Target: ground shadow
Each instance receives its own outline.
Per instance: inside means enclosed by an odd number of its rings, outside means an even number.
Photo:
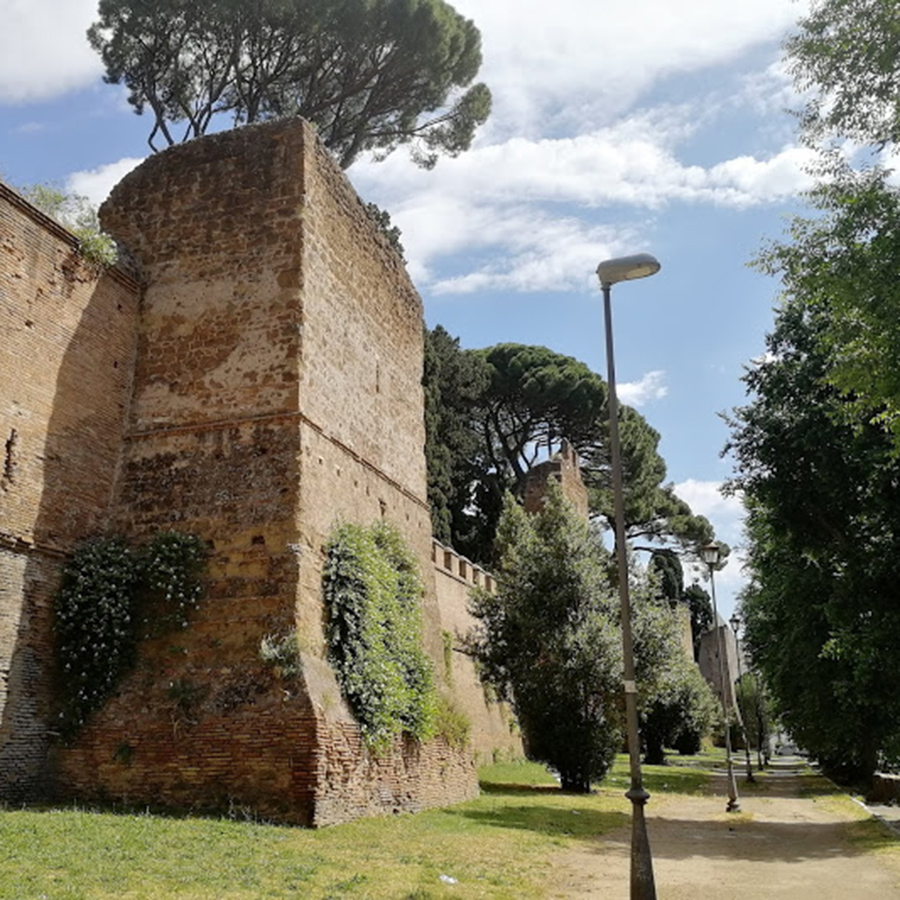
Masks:
[[[630,818],[628,813],[585,809],[575,810],[568,806],[552,806],[541,804],[524,804],[488,810],[480,809],[452,808],[445,810],[445,814],[478,823],[485,826],[529,831],[546,836],[565,836],[593,840],[602,835],[628,825]]]

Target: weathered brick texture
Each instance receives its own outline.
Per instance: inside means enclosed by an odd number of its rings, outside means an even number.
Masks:
[[[34,454],[7,545],[13,587],[1,606],[3,634],[22,631],[27,605],[16,605],[37,533],[27,522],[40,519],[53,552],[66,552],[75,540],[106,527],[138,538],[167,527],[196,533],[211,546],[208,594],[187,630],[144,644],[137,667],[73,744],[51,755],[61,794],[205,808],[242,807],[285,821],[321,825],[388,810],[410,810],[467,798],[476,791],[473,755],[434,741],[420,747],[400,742],[382,758],[369,757],[325,657],[321,587],[325,543],[335,522],[388,520],[399,526],[420,560],[425,586],[426,647],[442,672],[442,630],[463,613],[442,613],[435,580],[426,486],[422,389],[422,307],[404,268],[308,125],[294,121],[243,128],[184,144],[149,159],[119,183],[100,213],[105,227],[129,249],[143,287],[138,317],[134,285],[117,277],[94,278],[79,314],[68,305],[56,318],[76,323],[59,336],[49,310],[34,314],[67,363],[65,380],[46,372],[34,432],[63,433],[76,443],[53,473],[39,470],[40,450],[29,450],[27,418],[2,427],[17,429],[7,467],[17,473]],[[285,679],[259,661],[260,641],[296,628],[301,639],[303,674]],[[36,245],[19,281],[36,286],[33,266],[44,266],[64,289],[65,251]],[[483,729],[509,725],[485,711],[481,690],[467,682],[459,703],[474,706],[482,756],[493,738]],[[32,592],[45,644],[52,572]],[[44,222],[10,244],[67,239]],[[45,666],[49,655],[38,639],[12,636]],[[34,364],[42,349],[22,346],[15,348]],[[28,744],[27,729],[9,727],[19,744]],[[27,297],[17,296],[11,308],[24,317]],[[21,655],[23,672],[33,656]]]
[[[76,543],[105,530],[122,441],[133,363],[138,297],[137,285],[117,271],[100,276],[77,255],[75,239],[0,183],[0,515],[0,797],[17,798],[45,793],[50,786],[45,763],[51,728],[51,606],[62,558]]]

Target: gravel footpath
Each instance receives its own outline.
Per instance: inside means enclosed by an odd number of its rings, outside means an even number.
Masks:
[[[767,774],[759,790],[743,792],[740,813],[725,814],[724,777],[713,778],[710,795],[652,798],[646,809],[658,900],[739,900],[770,898],[801,900],[900,900],[900,864],[860,853],[846,839],[846,825],[860,817],[852,808],[842,808],[827,796],[802,792],[797,766],[802,760],[779,760]],[[555,859],[552,898],[602,898],[606,900],[629,900],[630,829],[622,829]]]

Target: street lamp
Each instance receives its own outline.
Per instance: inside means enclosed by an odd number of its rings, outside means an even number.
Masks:
[[[735,612],[730,619],[730,623],[735,636],[735,642],[738,672],[738,682],[743,688],[742,679],[742,663],[738,632],[740,624],[740,618]],[[748,783],[754,783],[749,746],[749,740],[743,712],[739,710],[741,713],[741,722],[745,746],[746,766],[746,778]]]
[[[640,759],[636,688],[626,546],[625,541],[623,476],[619,435],[611,308],[611,286],[616,283],[651,276],[660,269],[660,263],[649,253],[602,261],[597,269],[603,297],[608,383],[608,403],[611,464],[614,500],[615,536],[623,647],[624,687],[631,783],[626,795],[632,804],[631,881],[631,900],[656,900],[652,861],[643,808],[650,796],[643,786]]]
[[[732,764],[731,751],[730,728],[725,693],[725,667],[716,601],[714,578],[714,567],[719,563],[720,549],[717,544],[710,544],[701,548],[700,553],[703,560],[707,565],[709,569],[714,618],[714,624],[716,647],[719,663],[719,674],[720,692],[725,732],[727,777],[727,792],[728,800],[726,806],[726,812],[739,811],[739,798]]]

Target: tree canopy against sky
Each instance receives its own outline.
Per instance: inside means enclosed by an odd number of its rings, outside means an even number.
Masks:
[[[900,128],[900,18],[893,0],[814,0],[809,14],[785,44],[786,62],[798,85],[812,96],[800,119],[802,138],[820,150],[816,185],[807,195],[811,214],[792,219],[787,239],[767,245],[756,266],[782,280],[783,294],[766,357],[757,361],[745,378],[752,400],[734,414],[731,447],[739,467],[733,486],[745,492],[750,583],[742,599],[749,648],[787,728],[834,773],[867,781],[880,761],[900,759],[900,705],[895,687],[899,673],[895,650],[900,634],[898,551],[900,547],[900,381],[896,369],[900,311],[896,274],[900,269],[900,196],[887,171],[877,165],[879,151],[896,143]]]
[[[768,342],[768,354],[745,375],[752,402],[734,413],[730,448],[739,468],[732,486],[743,491],[748,511],[748,567],[751,581],[740,602],[746,626],[745,643],[763,674],[786,729],[834,774],[868,780],[881,758],[897,759],[900,752],[900,664],[896,651],[900,637],[900,470],[889,433],[863,416],[852,417],[852,408],[827,377],[836,352],[828,336],[832,312],[816,298],[809,303],[802,295],[785,299]]]
[[[889,182],[890,172],[879,167],[854,171],[846,163],[831,157],[824,168],[822,181],[806,195],[813,213],[791,219],[789,241],[770,244],[759,257],[758,268],[781,278],[785,296],[802,298],[805,303],[830,313],[820,324],[820,338],[835,350],[826,378],[843,393],[847,403],[843,410],[850,415],[866,414],[893,433],[895,444],[900,451],[900,369],[897,365],[897,349],[900,345],[900,285],[896,276],[900,268],[900,190]]]
[[[483,84],[472,84],[481,64],[480,32],[443,0],[136,0],[100,0],[99,17],[87,34],[104,61],[107,82],[125,85],[136,113],[151,112],[154,122],[148,141],[155,150],[158,139],[166,146],[207,133],[219,115],[230,116],[235,125],[288,116],[301,116],[314,124],[323,141],[345,169],[366,149],[386,155],[402,144],[410,144],[415,160],[431,167],[441,153],[455,155],[469,148],[476,129],[490,114],[490,90]]]
[[[580,361],[540,346],[501,344],[478,350],[465,350],[439,326],[427,334],[425,383],[430,495],[435,513],[435,533],[475,561],[491,563],[493,542],[506,490],[520,496],[526,475],[532,465],[565,438],[580,456],[592,510],[612,529],[613,508],[608,451],[606,389],[604,381]],[[661,547],[668,540],[680,546],[695,546],[712,540],[712,530],[707,519],[695,515],[664,481],[667,467],[658,452],[659,435],[636,410],[621,405],[620,412],[626,499],[626,530],[630,540],[647,540]]]
[[[787,65],[798,89],[812,93],[800,118],[802,133],[811,143],[830,138],[849,138],[857,143],[883,145],[896,142],[900,133],[900,18],[895,0],[813,0],[809,14],[799,20],[798,28],[784,43]]]

